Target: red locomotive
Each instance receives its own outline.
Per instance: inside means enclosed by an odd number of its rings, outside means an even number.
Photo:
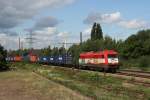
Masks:
[[[109,70],[113,72],[116,72],[116,68],[117,69],[119,68],[118,53],[116,51],[112,50],[103,50],[105,51],[95,52],[91,52],[81,53],[80,55],[79,62],[79,66],[83,68],[92,69],[96,69],[107,70],[107,71]]]

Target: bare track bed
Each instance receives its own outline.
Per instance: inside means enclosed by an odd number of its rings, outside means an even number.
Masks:
[[[26,72],[22,71],[24,72],[4,72],[0,73],[0,100],[89,100],[87,97],[83,96],[80,94],[71,90],[71,89],[65,87],[59,84],[53,82],[44,78],[34,74],[35,73],[30,72]]]

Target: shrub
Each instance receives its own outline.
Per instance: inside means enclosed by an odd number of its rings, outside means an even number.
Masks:
[[[139,62],[138,60],[139,64],[139,66],[138,67],[142,69],[143,70],[144,70],[150,67],[150,57],[148,56],[141,56],[143,57],[139,58]]]
[[[7,54],[6,50],[4,50],[4,49],[0,44],[0,70],[4,70],[8,69],[8,67],[5,59]]]

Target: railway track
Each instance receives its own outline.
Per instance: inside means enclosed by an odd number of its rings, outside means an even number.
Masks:
[[[139,73],[150,74],[150,72],[146,71],[142,71],[134,70],[121,70],[119,71],[130,72],[134,72]]]
[[[150,72],[139,71],[129,70],[122,70],[117,73],[116,74],[128,76],[138,77],[143,78],[150,79]]]
[[[126,82],[129,83],[137,85],[141,85],[140,84],[147,87],[150,87],[150,72],[139,71],[129,70],[121,70],[119,71],[113,75],[121,78],[126,77],[130,78],[129,77],[131,78]]]

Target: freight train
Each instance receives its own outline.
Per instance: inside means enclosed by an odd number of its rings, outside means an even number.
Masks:
[[[74,64],[73,61],[73,56],[69,54],[60,55],[54,56],[39,56],[31,54],[30,54],[26,56],[9,56],[5,59],[9,62],[24,62],[22,61],[26,62],[37,63],[48,64],[57,65],[66,66],[70,66],[83,69],[90,69],[108,71],[117,72],[115,71],[119,68],[119,64],[118,53],[116,51],[112,50],[103,50],[105,51],[93,52],[85,52],[80,54],[79,56],[79,60],[78,64]]]

